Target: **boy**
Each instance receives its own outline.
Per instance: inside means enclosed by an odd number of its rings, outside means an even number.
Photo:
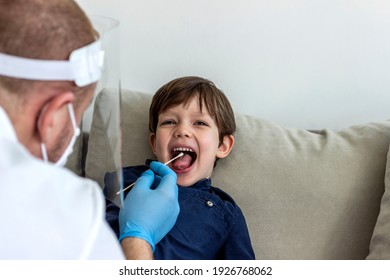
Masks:
[[[172,170],[176,172],[179,191],[180,214],[174,227],[155,247],[154,255],[156,259],[255,259],[245,219],[239,207],[229,195],[217,188],[212,187],[210,178],[218,160],[227,157],[234,145],[234,133],[236,128],[233,111],[225,95],[211,81],[198,77],[183,77],[174,80],[161,87],[154,96],[150,107],[149,114],[150,145],[158,161],[165,162],[175,157],[181,152],[185,155],[169,164]],[[135,181],[143,171],[148,170],[147,166],[125,167],[123,173],[125,186]],[[106,219],[117,233],[118,231],[118,208],[112,204],[108,204]],[[110,174],[107,174],[105,179],[106,187],[110,181]]]

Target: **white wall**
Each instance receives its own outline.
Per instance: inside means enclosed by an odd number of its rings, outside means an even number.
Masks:
[[[121,67],[122,87],[130,89],[153,93],[164,83],[174,78],[185,75],[198,75],[212,80],[226,93],[236,111],[268,119],[285,126],[315,129],[330,128],[338,129],[354,124],[371,121],[390,119],[390,1],[386,0],[184,0],[77,0],[79,4],[90,14],[98,14],[118,18],[121,22]]]

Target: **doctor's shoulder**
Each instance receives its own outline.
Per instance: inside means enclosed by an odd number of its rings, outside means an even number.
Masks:
[[[71,241],[80,246],[74,249],[78,254],[73,258],[88,259],[122,259],[123,257],[119,244],[114,234],[109,227],[104,218],[105,208],[105,202],[102,190],[96,182],[89,179],[80,177],[65,168],[59,168],[51,166],[53,175],[57,175],[57,180],[52,180],[55,196],[52,197],[57,205],[51,205],[57,208],[57,215],[62,217],[62,221],[58,225],[59,230],[63,226],[70,231],[62,236],[69,234],[76,238]]]
[[[69,206],[74,207],[71,212],[69,223],[74,228],[73,232],[77,232],[80,236],[80,241],[85,243],[80,246],[84,249],[77,258],[86,259],[123,259],[124,256],[117,239],[114,233],[105,220],[105,201],[102,190],[98,184],[94,181],[86,178],[82,178],[65,168],[56,168],[57,171],[63,174],[67,182],[65,188],[70,188],[65,197],[63,207]]]
[[[51,164],[46,164],[39,160],[26,156],[23,161],[16,162],[4,173],[8,182],[14,182],[2,186],[1,193],[3,197],[0,204],[0,222],[9,226],[0,235],[5,244],[14,244],[8,248],[4,248],[0,254],[0,259],[68,259],[101,258],[93,252],[109,252],[105,257],[121,258],[121,253],[104,220],[104,199],[100,187],[93,181],[79,177],[67,169],[57,167]],[[103,240],[110,240],[111,249],[102,249],[98,243],[104,236]]]

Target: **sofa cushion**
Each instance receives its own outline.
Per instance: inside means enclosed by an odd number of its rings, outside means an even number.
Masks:
[[[319,134],[314,134],[301,129],[288,129],[271,122],[257,119],[247,116],[237,115],[236,147],[228,159],[220,162],[215,171],[214,182],[236,198],[246,214],[257,257],[261,259],[364,259],[367,255],[372,233],[379,210],[380,201],[383,193],[386,156],[390,139],[390,122],[359,125],[339,131],[324,130]]]
[[[235,146],[228,158],[218,161],[212,178],[213,185],[226,191],[237,201],[246,217],[257,259],[363,259],[367,257],[371,237],[379,211],[379,206],[384,190],[384,178],[387,153],[390,141],[390,122],[382,122],[359,125],[339,131],[324,130],[318,135],[302,129],[285,128],[272,122],[236,113],[237,129]],[[154,157],[148,145],[148,110],[152,95],[123,90],[121,99],[122,133],[123,142],[122,155],[123,166],[143,164],[146,158]],[[110,171],[105,162],[105,138],[99,120],[93,117],[86,164],[86,176],[95,179],[102,185],[104,173]],[[99,99],[102,103],[107,92],[102,92],[103,97]]]
[[[370,245],[370,252],[367,259],[383,259],[390,260],[390,151],[387,158],[386,174],[385,177],[385,192],[382,198],[380,209],[380,211],[374,231]]]

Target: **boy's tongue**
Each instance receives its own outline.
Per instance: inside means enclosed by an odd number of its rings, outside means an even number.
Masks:
[[[182,170],[187,168],[191,165],[192,157],[188,154],[183,154],[185,155],[176,160],[172,163],[173,168],[178,170]]]

